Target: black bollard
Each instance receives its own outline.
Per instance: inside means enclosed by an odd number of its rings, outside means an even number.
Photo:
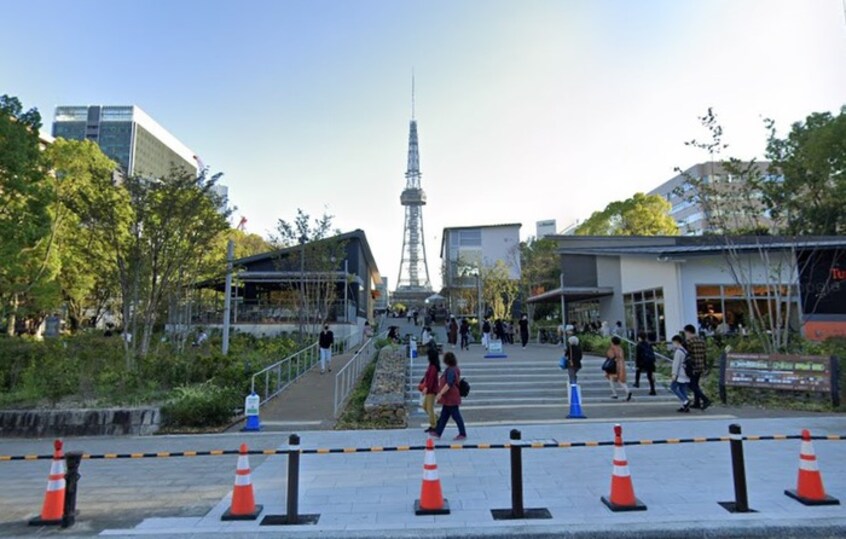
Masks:
[[[72,526],[75,522],[75,518],[77,514],[76,505],[78,482],[81,477],[79,470],[83,453],[79,452],[69,452],[65,455],[66,465],[66,472],[65,476],[66,482],[66,492],[64,506],[64,512],[61,527],[66,528]]]
[[[268,515],[261,521],[260,525],[291,525],[314,524],[318,522],[320,514],[299,515],[298,510],[299,465],[300,461],[300,437],[296,434],[291,434],[289,438],[288,460],[287,491],[286,507],[287,511],[287,515]]]
[[[757,512],[749,508],[747,490],[744,455],[743,450],[743,441],[740,424],[731,424],[729,427],[733,477],[734,482],[735,502],[717,502],[728,511],[734,513],[740,513]]]
[[[516,429],[511,429],[510,434],[511,492],[512,504],[511,509],[495,509],[491,510],[492,515],[495,520],[530,519],[550,519],[552,517],[547,508],[541,508],[525,509],[523,497],[522,452],[523,443],[521,439],[521,432]]]
[[[520,442],[521,438],[521,432],[513,428],[510,432],[511,445],[510,450],[511,469],[512,519],[524,518],[523,486],[522,475],[522,447]]]

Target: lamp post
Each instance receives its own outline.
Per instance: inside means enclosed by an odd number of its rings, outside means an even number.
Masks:
[[[304,260],[305,244],[307,240],[306,236],[302,235],[299,239],[300,247],[300,298],[299,321],[299,334],[301,343],[305,342],[304,334],[305,326],[305,322],[304,318],[305,314],[305,296],[304,283],[305,279],[304,264]]]

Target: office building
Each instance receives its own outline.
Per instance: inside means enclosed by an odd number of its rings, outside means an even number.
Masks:
[[[536,239],[542,239],[547,236],[556,234],[556,220],[552,219],[550,220],[536,221]]]
[[[116,162],[127,175],[137,175],[153,178],[162,178],[168,176],[174,166],[193,173],[198,172],[195,154],[186,146],[137,106],[92,106],[60,106],[56,108],[52,132],[53,137],[60,137],[71,140],[90,140],[96,143],[107,156]]]

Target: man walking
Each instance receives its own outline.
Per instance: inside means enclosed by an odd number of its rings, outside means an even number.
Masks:
[[[693,325],[689,324],[684,327],[684,331],[686,344],[685,348],[690,356],[693,368],[690,378],[689,386],[694,395],[694,401],[692,408],[702,409],[703,411],[711,405],[711,401],[702,391],[700,385],[700,381],[706,369],[706,344],[703,339],[696,334],[696,329]]]
[[[485,318],[483,323],[482,330],[482,344],[486,351],[488,350],[491,334],[491,325],[489,319]]]
[[[519,324],[519,328],[522,347],[526,348],[529,338],[529,323],[527,314],[523,313],[521,317]]]
[[[328,325],[324,325],[323,329],[319,336],[320,362],[320,371],[322,375],[328,367],[330,373],[331,371],[331,362],[332,346],[334,342],[334,335]]]

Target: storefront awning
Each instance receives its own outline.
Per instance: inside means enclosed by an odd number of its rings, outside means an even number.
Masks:
[[[566,301],[579,301],[613,295],[613,288],[609,287],[562,287],[547,291],[527,299],[527,303],[533,303],[557,301],[563,296]]]

